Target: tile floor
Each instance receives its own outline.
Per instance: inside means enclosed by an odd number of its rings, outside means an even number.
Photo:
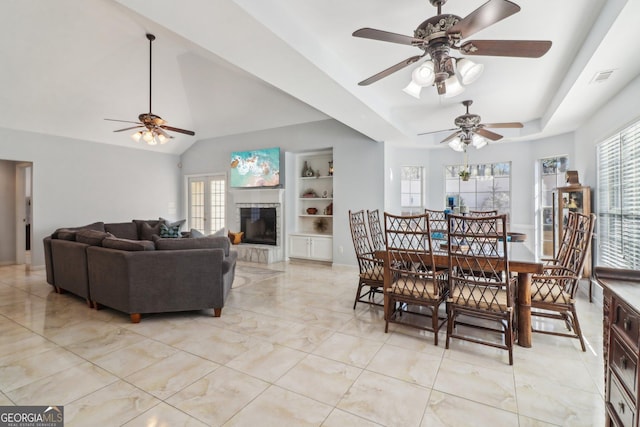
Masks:
[[[239,262],[238,270],[253,270],[252,278],[238,280],[243,285],[233,289],[220,318],[215,318],[207,311],[143,316],[141,324],[131,324],[127,315],[108,309],[94,311],[70,294],[56,295],[45,281],[44,271],[26,273],[23,266],[0,266],[0,405],[64,405],[66,426],[352,426],[601,426],[604,422],[601,307],[579,298],[579,314],[588,343],[588,352],[580,352],[577,340],[534,334],[532,348],[515,347],[513,367],[508,365],[506,351],[453,340],[449,350],[444,350],[444,332],[438,347],[434,346],[432,334],[393,324],[385,335],[382,309],[361,304],[352,310],[357,273],[354,267],[280,263],[267,266]],[[282,274],[256,275],[256,267],[283,270]]]

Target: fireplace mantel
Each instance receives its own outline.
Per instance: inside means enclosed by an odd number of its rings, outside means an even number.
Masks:
[[[232,189],[229,191],[233,199],[233,203],[283,203],[284,189],[278,189]]]

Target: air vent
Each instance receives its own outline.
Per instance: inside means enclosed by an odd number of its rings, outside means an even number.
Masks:
[[[608,80],[615,70],[604,70],[606,71],[601,71],[596,73],[594,77],[592,78],[591,83],[601,83],[607,80]]]

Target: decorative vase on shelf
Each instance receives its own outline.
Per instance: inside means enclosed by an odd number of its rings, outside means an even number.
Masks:
[[[333,161],[329,161],[328,176],[333,176],[334,169],[333,168]]]
[[[304,161],[304,163],[301,176],[303,177],[307,177],[309,169],[307,161]]]

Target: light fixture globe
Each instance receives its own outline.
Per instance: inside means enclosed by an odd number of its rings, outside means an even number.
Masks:
[[[446,89],[444,96],[446,98],[450,98],[458,95],[462,93],[465,89],[463,85],[459,82],[455,74],[453,74],[444,82]]]
[[[448,143],[449,147],[455,151],[459,152],[463,152],[465,147],[465,145],[462,141],[458,136],[457,136]]]
[[[435,79],[434,64],[432,61],[426,61],[412,72],[412,82],[422,87],[430,86],[434,83]]]
[[[473,146],[477,149],[479,149],[487,145],[489,143],[486,139],[475,133],[472,136],[472,140],[471,142]]]
[[[421,89],[422,91],[422,86],[416,84],[413,80],[402,90],[406,93],[416,98],[416,99],[420,99]]]
[[[459,75],[461,83],[464,85],[468,85],[476,81],[481,75],[484,69],[484,65],[476,63],[466,58],[462,58],[457,61],[457,71]]]

